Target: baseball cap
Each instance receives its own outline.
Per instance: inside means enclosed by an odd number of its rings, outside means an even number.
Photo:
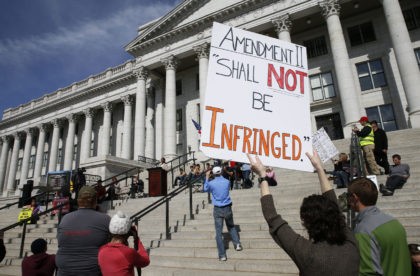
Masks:
[[[359,121],[360,122],[368,122],[368,117],[364,116],[362,116]]]
[[[213,174],[220,174],[222,170],[221,171],[221,167],[217,166],[214,166],[212,170]]]
[[[91,199],[97,196],[97,192],[96,191],[93,187],[89,186],[83,186],[80,190],[78,194],[78,198],[81,199]]]

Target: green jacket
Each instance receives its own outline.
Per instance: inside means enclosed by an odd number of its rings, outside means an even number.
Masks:
[[[397,219],[383,213],[375,206],[369,206],[359,213],[356,219],[356,226],[354,230],[356,238],[359,244],[360,258],[360,264],[359,275],[373,275],[396,276],[411,276],[411,263],[407,243],[406,233],[404,228]]]

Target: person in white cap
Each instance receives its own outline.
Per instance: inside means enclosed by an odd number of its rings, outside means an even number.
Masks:
[[[112,238],[110,242],[100,248],[98,256],[98,262],[103,276],[111,275],[113,276],[117,275],[134,276],[134,267],[140,268],[148,266],[150,262],[148,254],[138,236],[137,229],[132,223],[129,217],[120,211],[118,211],[111,219],[109,226],[109,230],[112,235]],[[133,236],[135,247],[138,247],[137,252],[135,249],[128,246],[128,240],[129,236]]]
[[[243,249],[240,242],[239,236],[234,224],[232,209],[232,201],[229,194],[230,186],[230,182],[221,175],[222,171],[221,167],[216,166],[206,172],[206,178],[203,190],[205,192],[210,192],[212,196],[212,200],[214,207],[213,213],[216,233],[216,242],[218,250],[219,260],[223,262],[227,260],[222,234],[223,226],[223,221],[225,221],[236,251],[240,251]],[[212,171],[214,179],[210,180],[210,175]]]

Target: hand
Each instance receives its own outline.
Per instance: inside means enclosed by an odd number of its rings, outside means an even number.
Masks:
[[[313,166],[317,171],[322,170],[323,170],[322,161],[320,159],[318,154],[316,150],[313,150],[313,155],[310,155],[310,153],[306,152],[306,156],[308,157],[311,162]]]
[[[208,180],[209,179],[211,174],[211,170],[207,170],[209,171],[206,171],[206,179]]]
[[[251,169],[260,177],[265,177],[266,175],[266,169],[265,167],[260,160],[257,154],[255,157],[255,159],[254,161],[250,154],[247,154],[247,156],[249,160],[251,165]]]

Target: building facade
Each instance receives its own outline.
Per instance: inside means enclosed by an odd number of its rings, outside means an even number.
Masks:
[[[377,120],[386,131],[420,127],[420,71],[420,3],[416,0],[374,0],[366,1],[344,0],[185,0],[163,17],[140,27],[137,36],[124,49],[134,56],[132,60],[17,107],[5,110],[0,125],[0,190],[4,196],[17,195],[28,179],[33,179],[36,185],[44,185],[46,172],[86,167],[88,173],[108,178],[114,174],[139,165],[138,156],[159,159],[163,156],[170,158],[199,148],[199,135],[191,119],[200,122],[205,92],[212,25],[214,21],[307,46],[310,85],[312,89],[311,116],[313,131],[323,126],[333,140],[350,136],[352,126],[363,114]]]

